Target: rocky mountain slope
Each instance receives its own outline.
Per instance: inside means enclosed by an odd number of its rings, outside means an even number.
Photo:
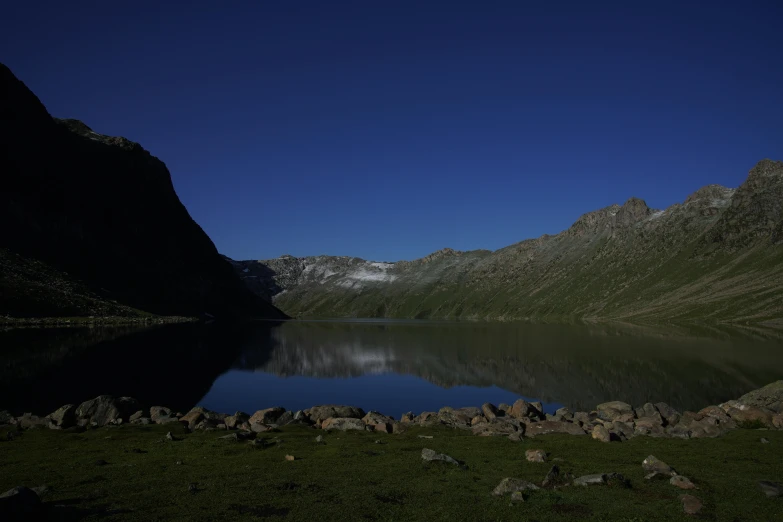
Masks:
[[[219,317],[241,315],[276,318],[285,317],[273,306],[249,292],[176,196],[166,165],[137,144],[124,138],[100,135],[78,120],[54,120],[36,96],[4,66],[0,63],[0,170],[3,179],[0,194],[0,316],[129,315],[155,314],[192,316],[206,312]]]
[[[558,234],[526,240],[494,252],[480,250],[463,252],[445,249],[418,260],[393,263],[371,262],[355,258],[326,256],[233,262],[236,271],[256,294],[270,299],[288,314],[303,317],[377,317],[494,320],[593,318],[655,322],[693,319],[761,323],[780,321],[783,316],[783,162],[762,160],[750,172],[747,179],[737,190],[715,185],[706,186],[665,210],[650,209],[644,201],[636,198],[583,215],[570,228]]]

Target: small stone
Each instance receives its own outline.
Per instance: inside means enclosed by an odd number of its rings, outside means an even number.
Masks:
[[[783,495],[783,486],[778,483],[770,481],[761,481],[758,483],[761,490],[765,493],[767,497],[778,497]]]
[[[764,444],[768,444],[771,442],[767,439],[762,437],[761,439],[760,437],[760,442]]]
[[[431,462],[434,461],[442,461],[460,466],[460,462],[453,458],[447,455],[443,454],[437,453],[433,450],[424,448],[421,453],[421,458],[425,461]]]
[[[218,437],[218,439],[223,440],[231,441],[235,442],[239,440],[239,435],[235,432],[231,433],[231,434]]]
[[[528,462],[542,463],[547,461],[546,460],[547,455],[545,451],[540,449],[534,450],[526,450],[525,455]]]
[[[553,465],[547,474],[542,482],[542,487],[554,487],[563,483],[565,477],[560,476],[560,469],[558,465]]]
[[[670,484],[679,488],[687,490],[693,489],[697,489],[695,485],[693,484],[691,480],[684,476],[680,475],[676,475],[671,477]]]
[[[512,502],[524,502],[525,500],[523,495],[521,491],[515,491],[511,493],[511,497],[510,497]]]
[[[197,483],[190,483],[188,487],[188,491],[192,493],[197,493],[199,490],[197,486]]]
[[[173,441],[178,440],[178,439],[174,437],[172,433],[170,431],[166,434],[165,438],[170,441]]]
[[[182,465],[183,463],[183,462],[178,460],[178,461],[175,462],[176,465]]]
[[[319,435],[315,438],[315,442],[318,444],[325,444],[324,438],[323,435]]]
[[[285,458],[286,461],[294,461],[295,459],[296,458],[292,455],[286,455]]]
[[[642,462],[643,470],[651,474],[655,473],[660,474],[666,475],[667,474],[671,476],[676,475],[676,473],[673,468],[664,462],[658,459],[654,455],[650,455]]]
[[[489,403],[484,403],[481,408],[483,415],[488,421],[498,416],[498,409],[493,404]]]
[[[511,493],[529,490],[538,490],[540,488],[534,484],[524,480],[515,478],[504,478],[493,491],[492,494],[496,496],[500,496]]]
[[[702,502],[696,497],[688,494],[684,494],[679,497],[682,503],[683,507],[683,511],[687,514],[692,515],[696,515],[700,513],[703,506]]]
[[[587,475],[576,478],[572,483],[576,486],[584,486],[593,485],[606,484],[607,478],[606,474],[590,474],[592,475]]]
[[[592,431],[592,438],[599,441],[604,442],[610,442],[611,436],[608,430],[604,426],[600,425],[595,425]]]
[[[418,435],[418,438],[425,439],[433,439],[433,436],[422,435]]]

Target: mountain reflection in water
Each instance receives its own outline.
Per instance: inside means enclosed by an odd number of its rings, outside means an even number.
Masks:
[[[255,323],[240,325],[168,325],[143,330],[98,328],[8,330],[0,333],[0,409],[48,413],[64,403],[77,403],[100,394],[129,395],[149,404],[163,404],[183,411],[198,403],[218,411],[252,410],[278,405],[292,410],[327,403],[347,403],[397,416],[403,412],[515,400],[518,396],[541,400],[552,409],[562,404],[576,410],[589,410],[602,401],[622,400],[638,406],[648,401],[663,401],[681,410],[696,410],[740,395],[783,377],[783,343],[780,332],[761,330],[654,328],[619,325],[557,325],[364,320],[358,321]]]

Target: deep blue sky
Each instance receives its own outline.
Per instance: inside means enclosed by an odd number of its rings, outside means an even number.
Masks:
[[[223,253],[240,259],[319,254],[352,255],[378,260],[412,259],[443,247],[495,249],[531,237],[566,229],[581,214],[637,195],[656,208],[671,205],[707,183],[738,186],[761,158],[783,159],[783,9],[780,2],[533,2],[335,1],[306,2],[146,2],[30,2],[5,7],[0,22],[0,57],[39,97],[54,116],[79,118],[98,132],[134,139],[167,163],[181,200]]]

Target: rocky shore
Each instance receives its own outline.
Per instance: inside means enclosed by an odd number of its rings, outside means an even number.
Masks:
[[[236,431],[238,437],[269,431],[287,424],[301,424],[328,431],[359,430],[398,434],[413,426],[431,426],[444,425],[455,429],[468,430],[479,436],[502,436],[513,440],[553,433],[588,436],[602,442],[619,442],[638,436],[687,439],[717,437],[738,427],[783,430],[783,379],[721,404],[707,406],[697,412],[679,412],[665,403],[647,403],[635,408],[621,400],[598,404],[592,412],[573,412],[564,407],[551,414],[545,414],[542,403],[518,399],[513,405],[484,403],[481,407],[442,408],[437,412],[405,413],[399,419],[374,411],[366,412],[358,407],[338,405],[322,405],[293,412],[280,407],[270,407],[251,414],[239,411],[233,414],[219,413],[198,406],[185,413],[175,412],[164,406],[146,407],[133,398],[103,395],[76,405],[68,404],[45,416],[39,416],[29,413],[16,417],[4,411],[0,413],[0,426],[11,425],[20,430],[39,428],[78,430],[124,424],[177,424],[191,430],[221,430]]]

